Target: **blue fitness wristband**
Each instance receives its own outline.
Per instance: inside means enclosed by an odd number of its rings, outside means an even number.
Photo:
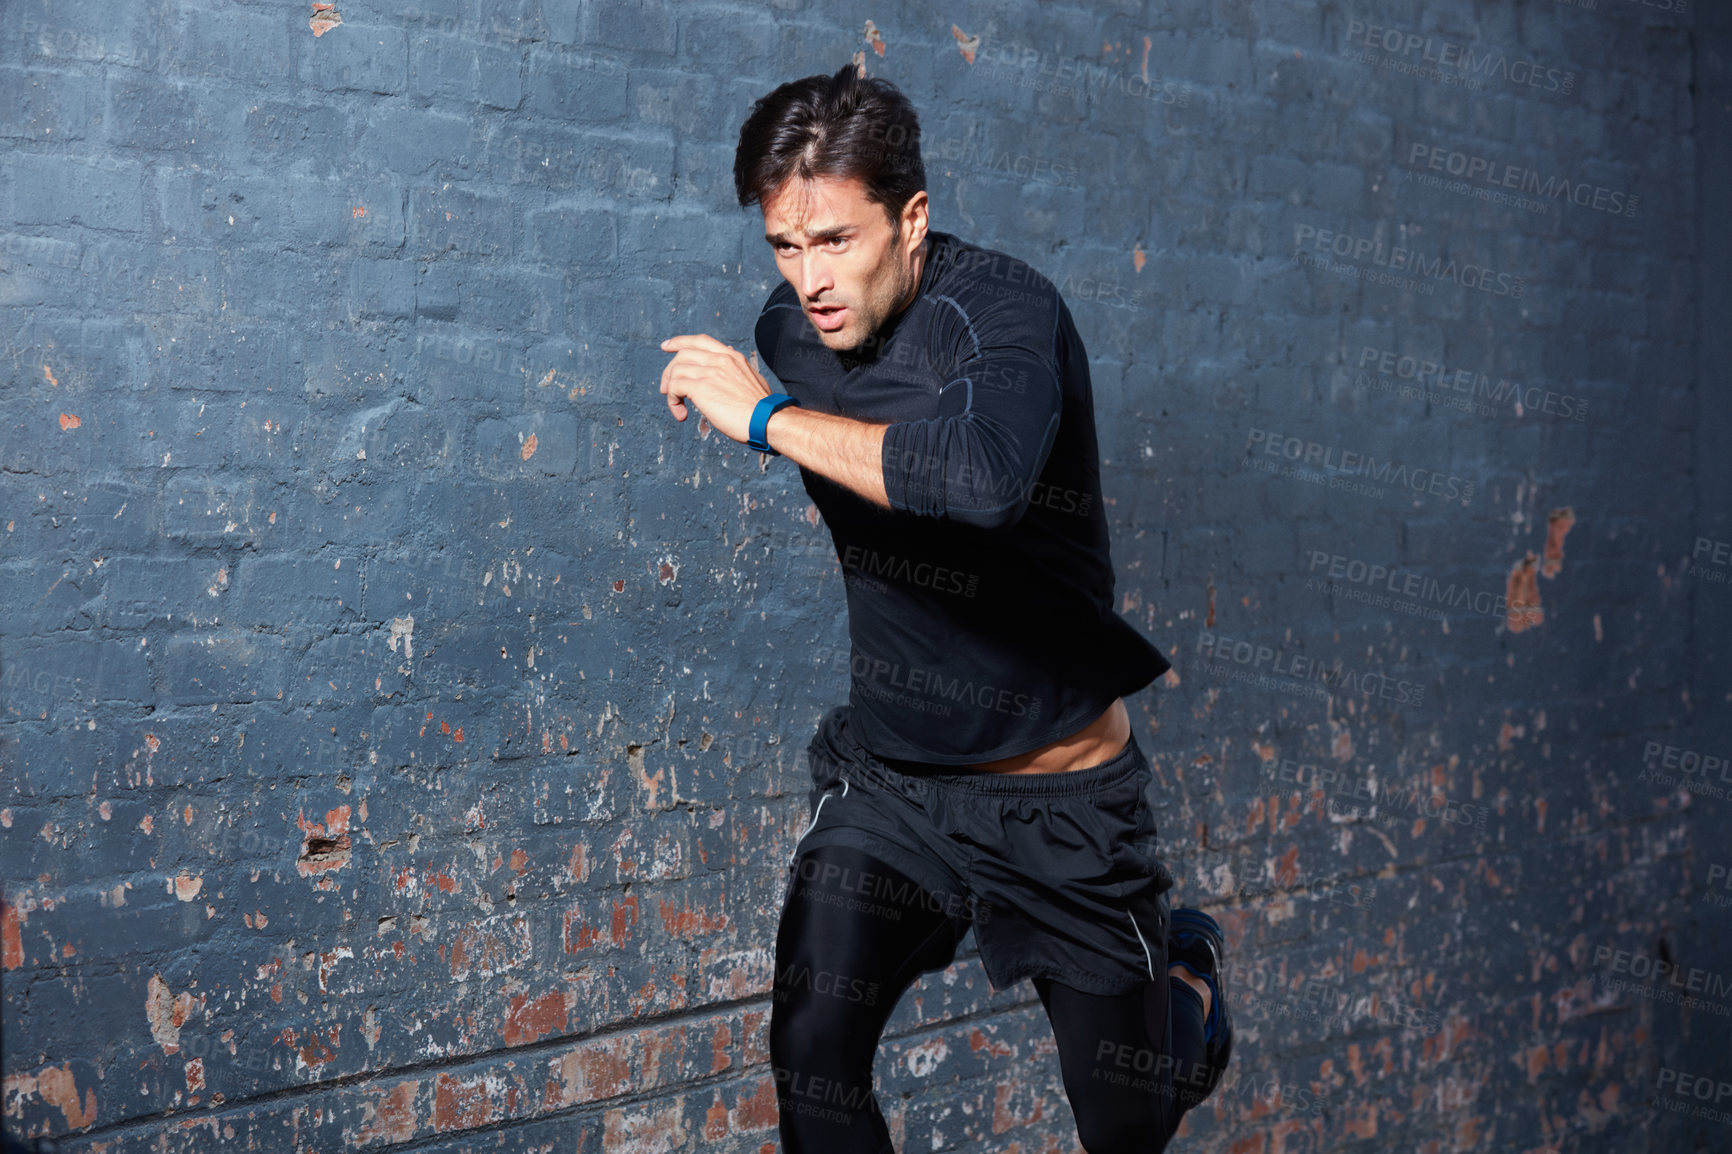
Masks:
[[[759,451],[780,455],[766,443],[767,423],[772,414],[789,405],[798,406],[799,402],[793,397],[784,393],[776,393],[764,397],[757,403],[750,418],[748,442],[749,446]]]

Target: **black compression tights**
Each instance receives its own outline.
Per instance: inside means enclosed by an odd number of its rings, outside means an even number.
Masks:
[[[891,905],[869,902],[844,883],[821,884],[821,878],[859,877],[862,872],[914,884],[887,863],[851,847],[830,844],[805,851],[791,884],[777,936],[770,1044],[784,1154],[893,1154],[893,1145],[872,1089],[872,1066],[883,1026],[902,993],[922,973],[949,965],[958,942],[957,931],[936,900]],[[1195,1078],[1204,1057],[1202,1000],[1182,981],[1162,977],[1121,995],[1094,995],[1042,978],[1034,982],[1055,1034],[1065,1088],[1086,1154],[1157,1154],[1165,1148],[1185,1111],[1196,1103]]]

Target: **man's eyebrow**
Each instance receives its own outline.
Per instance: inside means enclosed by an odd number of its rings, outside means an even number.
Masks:
[[[844,235],[852,230],[853,225],[838,225],[827,229],[816,231],[808,231],[804,234],[808,239],[821,242]],[[774,245],[785,243],[788,233],[767,234],[765,238],[769,244]]]

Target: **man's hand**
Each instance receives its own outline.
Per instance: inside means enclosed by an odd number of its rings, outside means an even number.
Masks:
[[[663,372],[660,391],[667,396],[670,411],[682,422],[688,417],[687,399],[696,404],[711,425],[742,445],[748,441],[750,416],[759,399],[772,394],[769,385],[744,356],[706,334],[670,337],[660,347],[676,354]],[[884,510],[890,508],[880,458],[886,425],[788,406],[772,416],[765,437],[774,436],[774,448],[790,460],[848,488]]]
[[[706,334],[677,335],[662,342],[660,348],[676,353],[662,373],[660,391],[667,396],[668,408],[679,421],[688,417],[688,399],[715,428],[737,442],[747,443],[751,413],[759,400],[772,394],[766,379],[753,369],[745,356]]]

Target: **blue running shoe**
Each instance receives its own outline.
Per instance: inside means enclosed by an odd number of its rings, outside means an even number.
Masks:
[[[1168,942],[1168,962],[1183,966],[1209,985],[1211,992],[1211,1006],[1205,1025],[1205,1061],[1208,1073],[1201,1097],[1206,1099],[1220,1083],[1230,1059],[1233,1037],[1232,1019],[1227,1003],[1223,966],[1224,937],[1218,924],[1211,916],[1195,908],[1181,907],[1171,912]]]

